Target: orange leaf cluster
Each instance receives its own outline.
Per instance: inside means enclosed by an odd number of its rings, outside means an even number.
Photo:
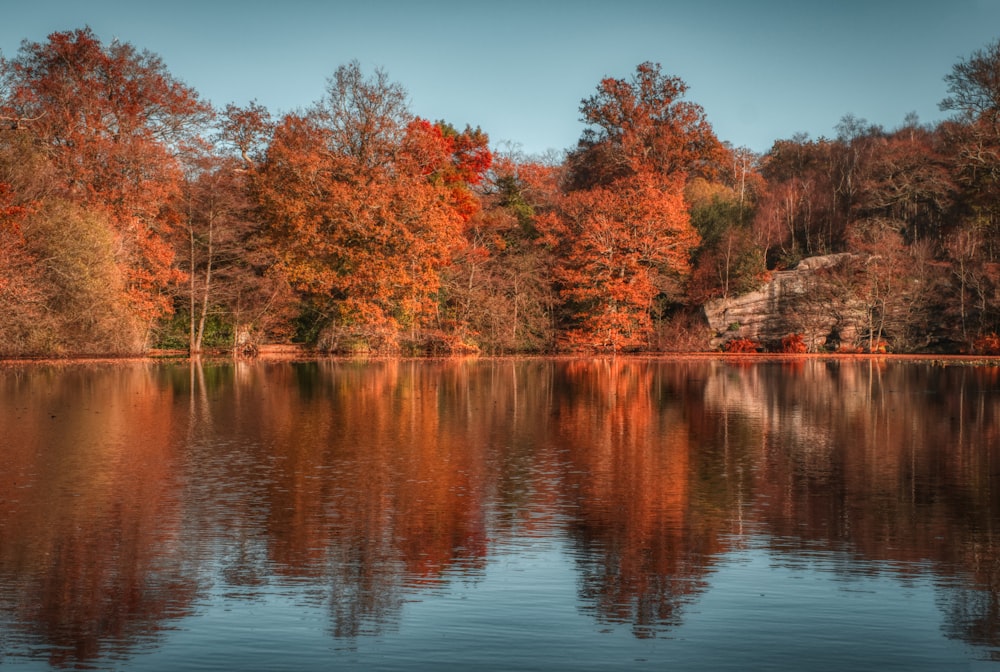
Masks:
[[[142,319],[152,319],[170,308],[161,291],[175,278],[172,247],[162,237],[171,224],[163,215],[168,202],[178,193],[183,176],[178,155],[197,140],[198,124],[207,119],[211,108],[200,101],[194,91],[171,78],[159,58],[120,41],[104,46],[89,28],[51,34],[46,43],[24,43],[19,58],[13,62],[10,92],[2,117],[31,119],[28,131],[47,147],[47,155],[63,186],[62,195],[89,208],[104,211],[113,230],[116,260],[123,272],[127,296]]]
[[[681,192],[650,173],[641,173],[606,186],[571,193],[564,199],[562,216],[550,220],[550,234],[557,243],[559,258],[554,274],[561,287],[561,297],[575,308],[574,315],[579,326],[574,340],[590,343],[595,349],[615,351],[640,347],[647,341],[653,327],[649,310],[656,296],[669,288],[671,280],[688,275],[690,254],[698,242],[698,235],[691,226]]]
[[[780,352],[787,354],[800,354],[809,351],[803,334],[791,334],[781,339]]]
[[[728,353],[733,353],[744,354],[760,352],[762,348],[760,344],[750,339],[743,338],[728,340],[723,347],[724,351]]]
[[[973,345],[973,349],[976,354],[991,356],[1000,356],[1000,336],[992,332],[975,339]]]

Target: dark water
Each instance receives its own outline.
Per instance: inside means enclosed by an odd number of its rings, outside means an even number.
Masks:
[[[456,362],[134,364],[0,369],[0,665],[23,669],[234,670],[382,669],[387,670],[960,670],[992,668],[1000,654],[1000,371],[991,367],[809,361],[738,366],[721,362],[493,360]]]

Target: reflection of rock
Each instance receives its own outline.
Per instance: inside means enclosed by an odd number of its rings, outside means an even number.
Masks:
[[[845,253],[803,259],[793,270],[774,272],[769,282],[760,289],[749,293],[708,302],[704,308],[709,324],[715,333],[711,344],[715,349],[731,339],[746,338],[763,344],[776,343],[789,334],[803,334],[807,345],[813,350],[825,346],[830,340],[852,344],[864,319],[863,307],[856,304],[851,305],[833,291],[829,280],[831,271],[842,269],[855,255]]]

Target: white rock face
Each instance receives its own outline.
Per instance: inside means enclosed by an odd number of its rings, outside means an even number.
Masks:
[[[738,296],[711,301],[704,308],[709,325],[715,333],[711,347],[720,347],[729,340],[745,338],[765,345],[779,343],[783,337],[793,334],[803,334],[810,351],[821,349],[832,340],[842,343],[853,343],[865,318],[863,306],[840,293],[830,282],[830,275],[852,258],[851,254],[836,254],[804,259],[793,270],[774,272],[769,282],[759,290]]]

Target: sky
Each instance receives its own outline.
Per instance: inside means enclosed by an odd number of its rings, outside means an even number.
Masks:
[[[0,55],[14,59],[23,40],[42,43],[50,33],[89,26],[104,43],[117,39],[160,55],[170,73],[218,107],[257,101],[277,115],[306,109],[323,97],[327,81],[339,66],[357,60],[366,74],[379,68],[408,92],[411,112],[424,118],[483,128],[494,147],[536,155],[573,148],[583,131],[579,107],[604,77],[629,78],[639,63],[651,61],[688,84],[687,99],[702,106],[719,139],[763,153],[777,140],[804,133],[813,138],[836,136],[837,121],[848,114],[892,130],[912,111],[926,124],[946,118],[937,105],[947,94],[944,78],[957,62],[1000,38],[1000,0],[611,0],[392,1],[222,0],[0,0]]]

